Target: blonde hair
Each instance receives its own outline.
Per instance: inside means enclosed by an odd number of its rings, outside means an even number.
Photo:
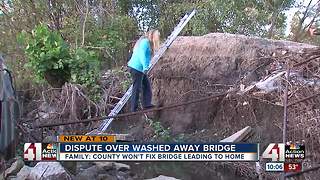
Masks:
[[[152,57],[159,48],[160,46],[160,32],[157,30],[152,29],[152,30],[147,31],[144,35],[139,38],[139,39],[135,44],[133,50],[135,50],[138,46],[141,40],[145,38],[147,38],[149,40],[152,52],[151,51],[152,55]]]
[[[155,52],[159,49],[160,45],[160,32],[158,30],[152,29],[147,32],[146,33],[146,37],[149,39],[152,50],[152,51],[153,56]]]

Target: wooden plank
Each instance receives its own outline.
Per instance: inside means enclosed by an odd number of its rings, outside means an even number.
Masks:
[[[232,135],[220,141],[221,142],[239,142],[243,140],[243,139],[247,137],[252,130],[253,129],[249,126],[246,127]]]

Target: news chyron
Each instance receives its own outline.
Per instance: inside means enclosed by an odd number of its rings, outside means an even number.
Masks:
[[[40,143],[26,143],[24,150],[24,159],[27,161],[41,161],[45,160],[70,161],[206,161],[247,161],[255,162],[259,160],[259,144],[255,143],[223,143],[219,142],[209,143],[149,143],[123,142],[123,138],[118,136],[78,136],[61,136],[57,137],[57,143],[48,144]]]
[[[283,172],[287,173],[292,172],[298,172],[302,171],[302,162],[305,157],[305,144],[303,143],[295,142],[297,143],[287,142],[286,144],[282,143],[273,143],[269,144],[267,148],[265,150],[262,155],[262,158],[265,159],[272,160],[265,164],[265,170],[271,172]]]

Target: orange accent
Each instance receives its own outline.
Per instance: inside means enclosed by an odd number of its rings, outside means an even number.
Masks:
[[[53,148],[52,144],[48,144],[47,147],[47,149],[53,149]]]
[[[100,136],[91,136],[71,135],[69,136],[59,136],[58,138],[59,142],[116,142],[116,137],[114,135]]]

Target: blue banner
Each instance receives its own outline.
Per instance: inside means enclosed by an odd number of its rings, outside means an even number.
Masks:
[[[174,153],[183,152],[206,152],[227,153],[258,153],[258,144],[240,144],[222,143],[190,144],[155,144],[147,143],[143,144],[109,143],[60,143],[59,148],[61,153],[76,152],[90,153],[97,152],[113,152],[117,153],[126,152],[176,152]]]

